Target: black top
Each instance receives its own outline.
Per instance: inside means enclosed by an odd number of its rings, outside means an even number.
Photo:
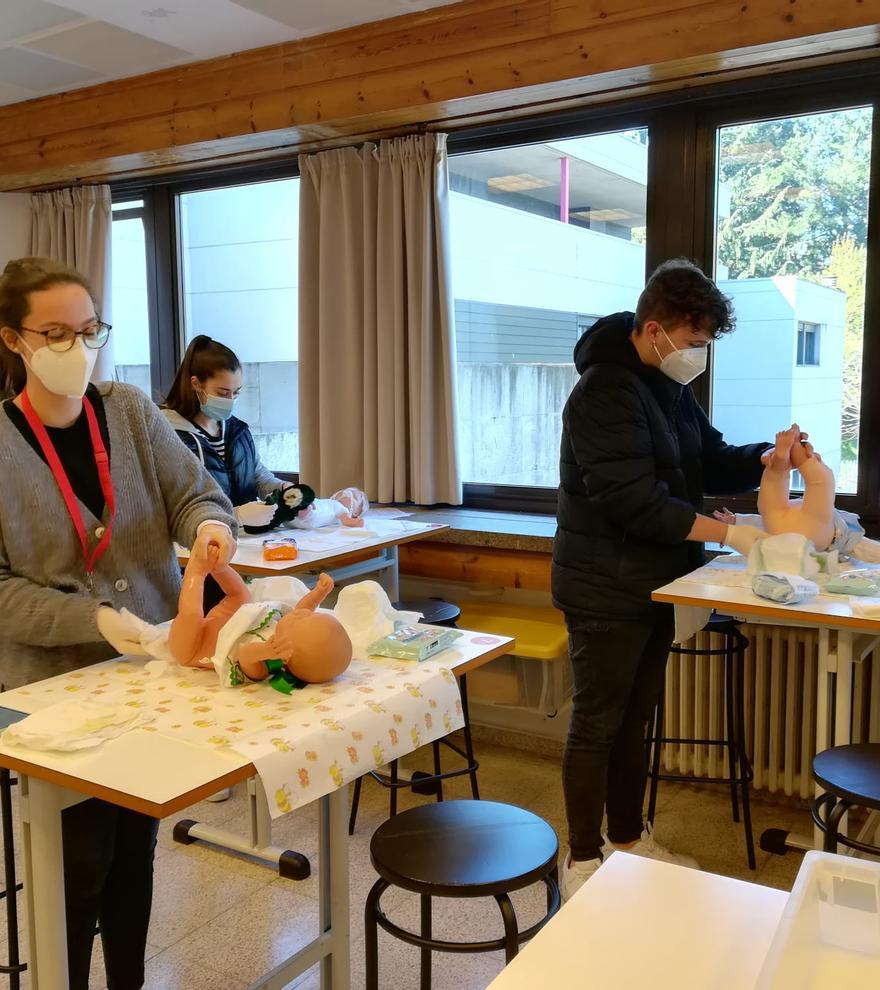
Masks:
[[[97,519],[101,519],[106,505],[94,456],[85,410],[81,414],[73,424],[65,428],[46,427],[47,431],[68,477],[75,495]],[[48,464],[36,436],[31,429],[24,414],[10,399],[3,404],[6,414],[38,456]],[[109,435],[103,401],[96,388],[90,384],[86,393],[93,405],[109,459],[111,453]]]
[[[255,479],[257,456],[254,440],[247,424],[235,417],[230,417],[225,423],[223,432],[224,446],[222,456],[215,448],[216,439],[197,425],[197,433],[177,430],[178,435],[183,442],[201,461],[234,506],[240,505],[257,500],[259,496]]]
[[[703,506],[704,494],[730,495],[756,488],[762,475],[761,455],[770,445],[733,446],[726,444],[695,399],[692,390],[642,362],[630,338],[635,315],[625,311],[601,319],[581,338],[575,349],[575,363],[580,376],[563,411],[557,532],[554,544],[552,587],[555,604],[567,614],[593,620],[624,620],[652,614],[651,592],[701,565],[703,561],[703,545],[685,540]]]

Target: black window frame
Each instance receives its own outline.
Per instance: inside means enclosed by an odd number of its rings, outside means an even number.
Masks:
[[[451,130],[448,140],[449,155],[646,127],[649,132],[646,275],[666,257],[689,256],[711,274],[714,260],[715,214],[714,187],[717,128],[728,124],[866,105],[874,108],[868,232],[863,370],[880,368],[880,334],[868,332],[880,322],[880,155],[880,64],[869,60],[816,68],[808,68],[657,94],[495,124]],[[147,251],[152,385],[157,398],[169,387],[183,350],[183,329],[179,301],[178,197],[179,193],[300,176],[295,156],[278,160],[118,181],[111,185],[113,200],[143,199]],[[859,512],[868,527],[880,525],[880,395],[863,394],[857,495],[839,497],[840,506]],[[464,507],[552,514],[556,512],[557,489],[465,483]],[[711,409],[712,372],[698,378],[693,390],[705,409]],[[753,495],[724,500],[734,511],[754,511],[756,499]],[[432,124],[430,129],[449,130],[442,123]],[[664,175],[662,191],[653,178]],[[706,511],[720,505],[710,498]]]

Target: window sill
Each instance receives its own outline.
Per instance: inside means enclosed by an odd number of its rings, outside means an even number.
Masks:
[[[458,508],[442,509],[415,510],[410,519],[415,522],[438,523],[450,527],[431,537],[432,542],[443,542],[457,545],[550,553],[556,529],[556,520],[553,515],[491,511]]]

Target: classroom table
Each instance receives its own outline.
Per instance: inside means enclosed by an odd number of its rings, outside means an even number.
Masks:
[[[658,990],[752,990],[787,901],[788,894],[774,889],[631,855],[617,851],[498,976],[486,990],[531,990],[547,986],[557,990],[605,990],[609,987]]]
[[[234,570],[245,576],[268,577],[282,575],[297,575],[325,570],[338,582],[368,575],[377,575],[393,603],[399,599],[399,560],[398,547],[403,544],[429,538],[447,527],[443,524],[418,523],[409,520],[367,514],[365,529],[336,526],[313,530],[302,530],[282,528],[263,534],[241,534],[237,551],[230,563]],[[265,561],[262,555],[263,540],[275,536],[296,538],[301,550],[295,560]],[[185,548],[177,547],[178,562],[184,567],[190,554]],[[351,563],[345,562],[353,557],[359,558]]]
[[[20,782],[19,809],[24,850],[23,877],[30,949],[28,963],[32,990],[68,990],[61,820],[63,809],[93,796],[158,818],[166,818],[226,787],[254,777],[257,769],[251,760],[214,739],[201,743],[160,731],[148,723],[92,749],[71,753],[39,752],[0,741],[0,765],[18,773]],[[252,984],[252,989],[278,990],[320,962],[322,990],[349,990],[348,779],[320,795],[319,838],[320,877],[319,894],[319,934],[309,945]],[[5,708],[25,712],[35,712],[91,680],[125,675],[138,681],[135,703],[149,710],[169,712],[167,707],[155,707],[169,689],[144,674],[144,658],[121,658],[6,692],[0,698]],[[456,645],[435,658],[444,669],[465,672],[508,652],[511,640],[466,633]],[[245,689],[226,689],[223,700],[242,698],[240,715],[260,690],[261,706],[296,705],[295,696],[281,695],[266,684],[251,685],[250,702]],[[361,694],[362,704],[352,715],[368,719],[384,735],[388,716],[380,713],[368,694]],[[398,756],[414,750],[419,742],[401,731]],[[368,760],[351,778],[375,766]],[[402,661],[378,661],[380,671],[383,664]]]
[[[852,698],[854,668],[880,644],[880,620],[860,616],[854,613],[846,596],[821,594],[797,605],[781,605],[756,596],[749,587],[726,583],[711,583],[712,579],[725,580],[725,570],[737,565],[715,561],[655,591],[652,597],[656,601],[674,604],[677,608],[694,608],[718,611],[750,622],[813,628],[818,632],[818,663],[816,729],[816,751],[820,752],[832,746],[850,744],[853,721]],[[762,848],[783,853],[785,846],[800,849],[822,848],[821,836],[817,828],[811,837],[769,829],[762,838]],[[744,560],[740,569],[745,573]]]

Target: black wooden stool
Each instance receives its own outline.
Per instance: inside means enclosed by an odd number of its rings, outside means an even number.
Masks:
[[[388,820],[375,832],[370,845],[371,862],[380,876],[367,897],[365,915],[366,990],[378,990],[378,926],[396,938],[421,949],[420,990],[430,990],[432,951],[470,953],[504,950],[507,963],[517,954],[520,945],[535,935],[560,908],[557,867],[558,839],[552,827],[533,813],[508,805],[492,802],[464,800],[416,807]],[[432,938],[432,901],[433,897],[462,898],[493,897],[499,905],[504,927],[504,937],[481,942],[452,942]],[[416,934],[391,923],[381,909],[380,898],[388,886],[396,886],[421,895],[421,934]],[[547,913],[540,921],[520,933],[509,894],[541,881],[547,886]]]
[[[826,792],[815,800],[812,807],[812,817],[824,834],[824,851],[836,853],[838,844],[880,857],[880,847],[851,838],[839,831],[840,820],[854,805],[880,812],[880,744],[865,743],[837,746],[815,755],[813,766],[813,778]]]
[[[398,791],[403,788],[411,788],[413,793],[435,797],[439,803],[443,801],[443,780],[466,775],[470,775],[472,796],[479,801],[479,790],[477,776],[479,765],[475,758],[470,728],[466,675],[461,675],[458,679],[464,723],[463,730],[463,749],[449,738],[438,739],[432,743],[433,761],[433,773],[414,771],[410,780],[400,780],[398,761],[394,760],[389,765],[389,773],[385,774],[378,771],[370,771],[368,775],[390,791],[389,800],[389,816],[394,817],[397,813]],[[456,605],[439,598],[396,602],[393,607],[399,610],[421,613],[425,624],[456,628],[461,609]],[[465,760],[465,765],[459,769],[443,772],[440,752],[441,743]],[[354,785],[349,823],[349,835],[355,831],[363,778],[359,776]]]
[[[651,779],[647,820],[653,824],[659,780],[670,780],[682,782],[729,783],[730,789],[733,822],[740,822],[739,804],[737,790],[741,789],[743,822],[749,867],[754,870],[756,865],[750,810],[750,783],[754,775],[746,750],[744,699],[744,661],[748,640],[739,630],[737,621],[727,616],[713,614],[703,631],[722,636],[725,644],[719,648],[698,649],[673,645],[670,652],[674,654],[710,658],[720,656],[724,658],[726,710],[726,732],[723,739],[674,738],[663,736],[664,692],[661,693],[647,741],[649,756],[649,775]],[[727,749],[728,761],[728,777],[693,776],[660,772],[661,746],[667,743],[723,747]]]

